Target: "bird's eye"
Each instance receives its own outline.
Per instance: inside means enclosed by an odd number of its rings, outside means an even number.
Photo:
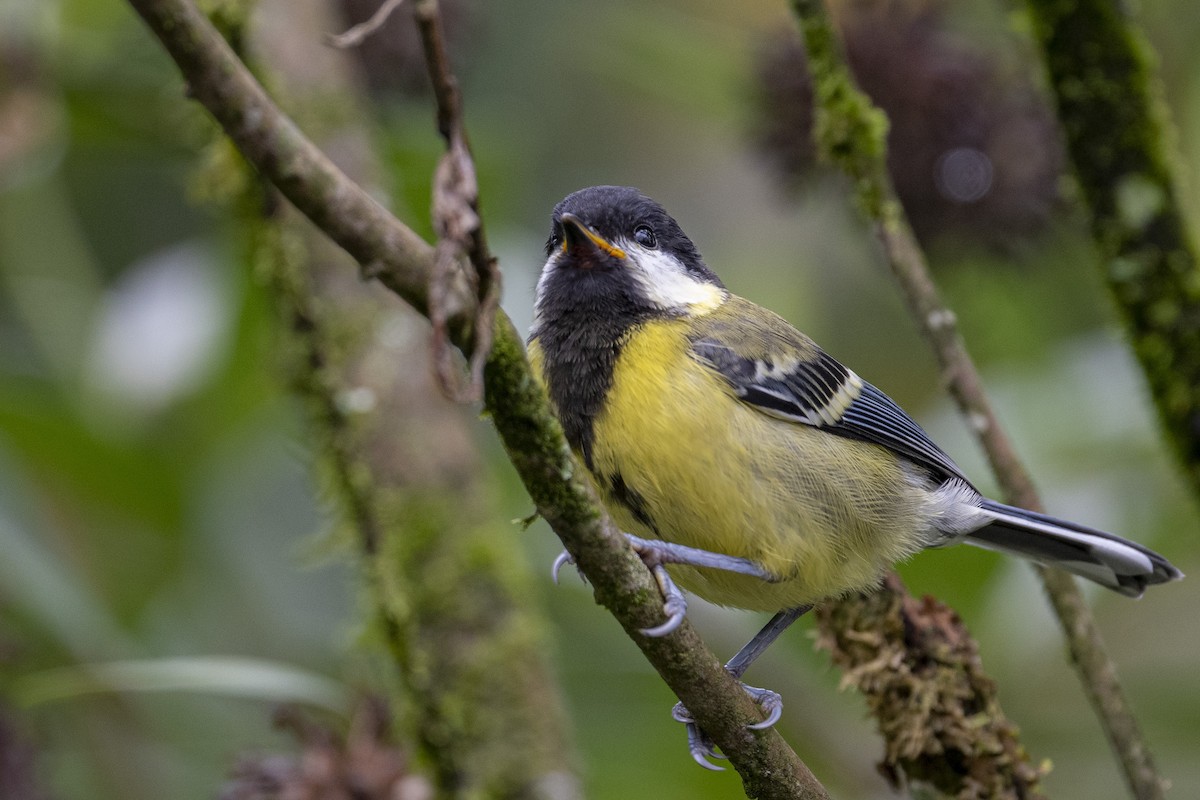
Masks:
[[[653,248],[657,246],[657,239],[655,234],[649,226],[645,225],[639,225],[633,232],[634,241],[646,248]]]
[[[562,227],[555,223],[546,244],[546,252],[548,256],[562,245]]]

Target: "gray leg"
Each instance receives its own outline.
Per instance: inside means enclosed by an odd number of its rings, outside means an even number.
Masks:
[[[813,606],[807,605],[781,611],[775,614],[761,630],[726,663],[725,668],[736,678],[740,678],[754,661],[794,622],[810,610]]]
[[[772,582],[780,579],[751,560],[661,541],[644,539],[625,533],[631,546],[651,571],[664,598],[664,612],[668,617],[662,625],[641,630],[644,635],[658,637],[667,635],[676,629],[685,617],[687,605],[683,594],[670,577],[664,565],[675,564],[728,571]],[[726,665],[725,669],[738,680],[742,687],[767,715],[762,721],[748,726],[752,730],[766,729],[777,723],[782,713],[782,699],[777,692],[742,684],[740,678],[754,661],[797,619],[809,610],[811,605],[779,611]],[[694,721],[685,707],[680,702],[672,710],[673,718],[687,725],[688,748],[694,760],[703,767],[718,771],[724,769],[711,763],[708,758],[722,758],[711,739]],[[551,572],[556,583],[562,566],[574,563],[569,553],[564,552],[556,558]]]
[[[625,535],[634,549],[648,565],[657,564],[675,564],[716,569],[751,576],[770,582],[778,579],[756,563],[748,559],[726,555],[658,540],[643,539],[627,533]]]

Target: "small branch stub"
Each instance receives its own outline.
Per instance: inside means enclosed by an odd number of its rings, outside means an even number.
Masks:
[[[327,44],[339,49],[348,49],[356,47],[376,32],[385,24],[395,10],[397,10],[406,0],[385,0],[372,16],[366,21],[355,25],[341,34],[331,34],[327,36]]]
[[[478,184],[464,125],[460,91],[449,62],[439,7],[436,0],[418,0],[414,11],[436,100],[438,129],[448,146],[436,169],[433,190],[432,217],[438,239],[429,287],[435,371],[444,394],[459,401],[474,402],[482,397],[483,368],[491,343],[492,323],[499,304],[500,276],[497,262],[488,249],[479,208]],[[460,266],[465,260],[472,268],[468,279],[478,299],[473,329],[474,342],[469,360],[468,383],[464,388],[458,378],[457,362],[448,338],[443,302],[451,286],[463,272]]]

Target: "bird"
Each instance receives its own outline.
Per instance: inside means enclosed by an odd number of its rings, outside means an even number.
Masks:
[[[725,667],[738,679],[773,639],[816,603],[876,588],[889,568],[925,549],[965,543],[1057,567],[1129,597],[1139,597],[1148,586],[1180,579],[1183,574],[1162,556],[1135,542],[1087,526],[986,499],[953,461],[895,401],[840,363],[778,314],[730,292],[679,225],[661,205],[632,187],[594,186],[567,195],[553,210],[543,269],[537,283],[528,349],[532,369],[548,396],[570,447],[585,466],[609,513],[654,574],[664,595],[666,622],[643,633],[664,636],[680,624],[687,607],[682,588],[717,605],[775,613],[771,620]],[[697,762],[712,769],[713,745],[679,705],[673,715],[688,725],[689,749]],[[783,704],[777,692],[743,685],[767,715],[754,729],[777,722]],[[554,575],[569,558],[565,553],[555,564]]]

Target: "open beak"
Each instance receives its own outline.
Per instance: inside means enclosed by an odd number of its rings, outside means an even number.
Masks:
[[[614,258],[625,259],[626,253],[595,233],[578,217],[569,213],[564,213],[561,218],[564,233],[562,246],[564,253],[574,250],[583,252],[598,251]]]

